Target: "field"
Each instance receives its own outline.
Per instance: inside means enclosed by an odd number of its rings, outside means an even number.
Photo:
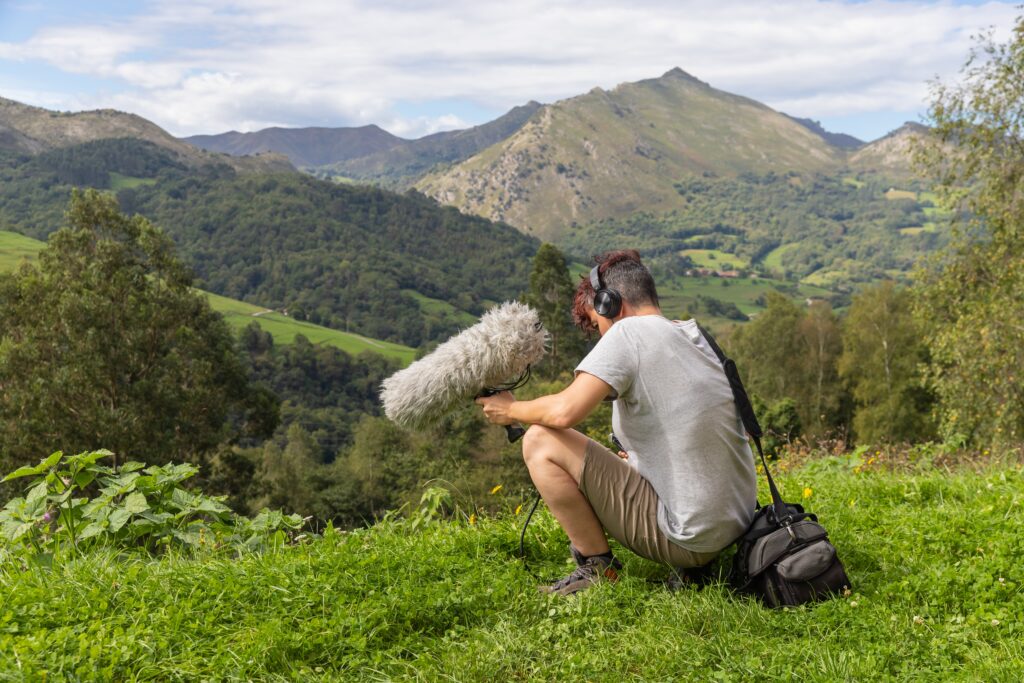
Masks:
[[[742,257],[715,249],[688,249],[681,251],[681,255],[689,257],[697,267],[706,268],[717,270],[724,270],[743,269],[749,267],[749,261]]]
[[[819,515],[853,581],[851,594],[815,605],[774,612],[717,584],[671,593],[659,584],[666,570],[621,550],[622,579],[570,598],[542,597],[534,586],[568,572],[566,539],[543,508],[527,534],[528,565],[515,557],[525,494],[500,492],[492,498],[505,512],[487,516],[467,501],[443,519],[394,517],[367,529],[345,532],[330,530],[299,545],[237,556],[210,550],[152,558],[137,552],[97,551],[80,558],[56,557],[51,568],[26,570],[15,560],[0,561],[0,680],[279,681],[457,681],[680,680],[735,681],[949,680],[1014,681],[1024,678],[1024,572],[1021,568],[1024,476],[1016,462],[953,470],[929,464],[929,450],[922,448],[917,462],[899,471],[882,471],[865,452],[818,459],[779,474],[783,493]]]
[[[780,272],[784,270],[781,260],[785,253],[799,245],[793,244],[789,244],[775,248],[765,256],[762,262],[765,268],[773,272]]]
[[[255,321],[266,331],[270,333],[277,344],[291,344],[299,333],[315,344],[325,344],[334,346],[354,355],[364,351],[370,351],[399,360],[404,364],[410,363],[416,354],[415,349],[398,344],[371,339],[360,335],[338,331],[295,319],[261,307],[206,292],[213,309],[219,311],[234,329],[240,330]],[[0,272],[11,272],[23,258],[32,259],[39,250],[43,248],[45,243],[10,232],[0,231]]]
[[[128,189],[148,185],[152,185],[156,183],[156,179],[127,176],[114,172],[109,172],[110,182],[110,189],[116,191],[123,189]]]

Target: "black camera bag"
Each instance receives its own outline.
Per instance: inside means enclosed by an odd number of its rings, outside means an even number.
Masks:
[[[850,581],[833,545],[829,542],[826,530],[818,523],[816,515],[804,511],[801,505],[784,503],[767,465],[760,440],[762,432],[734,362],[726,357],[710,334],[698,325],[701,332],[722,363],[733,393],[744,427],[755,443],[767,478],[772,499],[771,504],[758,507],[750,527],[737,541],[737,548],[728,582],[738,592],[755,595],[772,607],[792,606],[825,599],[850,589]]]

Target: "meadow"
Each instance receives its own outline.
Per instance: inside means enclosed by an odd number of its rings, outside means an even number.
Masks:
[[[77,680],[265,680],[384,681],[575,680],[712,681],[961,680],[1016,681],[1024,677],[1024,576],[1021,569],[1024,477],[1018,459],[985,457],[987,464],[949,466],[940,447],[921,446],[895,466],[866,449],[779,465],[782,493],[820,515],[853,581],[853,592],[819,604],[775,611],[732,593],[722,583],[670,592],[660,584],[665,570],[623,551],[624,578],[567,599],[539,595],[534,586],[570,570],[565,538],[543,507],[526,535],[527,564],[515,557],[526,494],[500,489],[486,500],[459,500],[452,508],[427,495],[423,507],[352,532],[329,529],[291,545],[254,552],[207,550],[152,557],[134,550],[113,547],[56,559],[50,569],[24,568],[10,559],[0,564],[0,681]]]

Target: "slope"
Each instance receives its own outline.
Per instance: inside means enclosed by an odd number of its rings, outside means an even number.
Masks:
[[[756,101],[720,91],[676,68],[659,78],[624,84],[608,92],[597,87],[587,94],[543,107],[515,135],[446,171],[430,174],[416,185],[426,194],[467,212],[509,222],[527,233],[558,243],[574,226],[642,210],[657,212],[685,206],[672,184],[681,177],[696,174],[736,176],[742,173],[796,172],[807,173],[838,170],[845,155],[806,127]]]
[[[436,165],[457,163],[469,158],[480,151],[507,138],[521,128],[532,115],[542,107],[539,103],[532,101],[524,105],[514,108],[499,118],[485,124],[462,130],[441,132],[411,141],[405,141],[387,150],[327,166],[318,170],[320,175],[339,175],[358,180],[366,180],[379,183],[386,187],[404,188],[411,185]]]

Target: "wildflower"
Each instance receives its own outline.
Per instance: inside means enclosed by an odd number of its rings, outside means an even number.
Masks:
[[[503,488],[503,484],[499,484],[495,486],[490,490],[490,494],[493,495],[497,493]]]
[[[521,503],[516,507],[514,515],[519,515],[522,509],[524,504]]]
[[[994,626],[998,626],[1000,623],[998,619],[992,619],[991,621],[991,625]]]
[[[849,604],[851,608],[852,607],[857,607],[859,602],[851,600]]]
[[[469,518],[469,523],[470,525],[474,525],[476,524],[476,520],[477,518],[475,513],[472,513]]]
[[[914,625],[915,624],[920,625],[924,623],[924,618],[920,616],[916,615],[913,618]]]
[[[48,510],[43,516],[42,521],[45,523],[50,523],[55,517],[55,516],[52,510]]]
[[[808,487],[805,487],[803,491],[803,499],[807,499],[811,497],[813,493],[812,489]]]
[[[1004,584],[1005,582],[1005,578],[999,576],[998,581],[1000,584]]]

